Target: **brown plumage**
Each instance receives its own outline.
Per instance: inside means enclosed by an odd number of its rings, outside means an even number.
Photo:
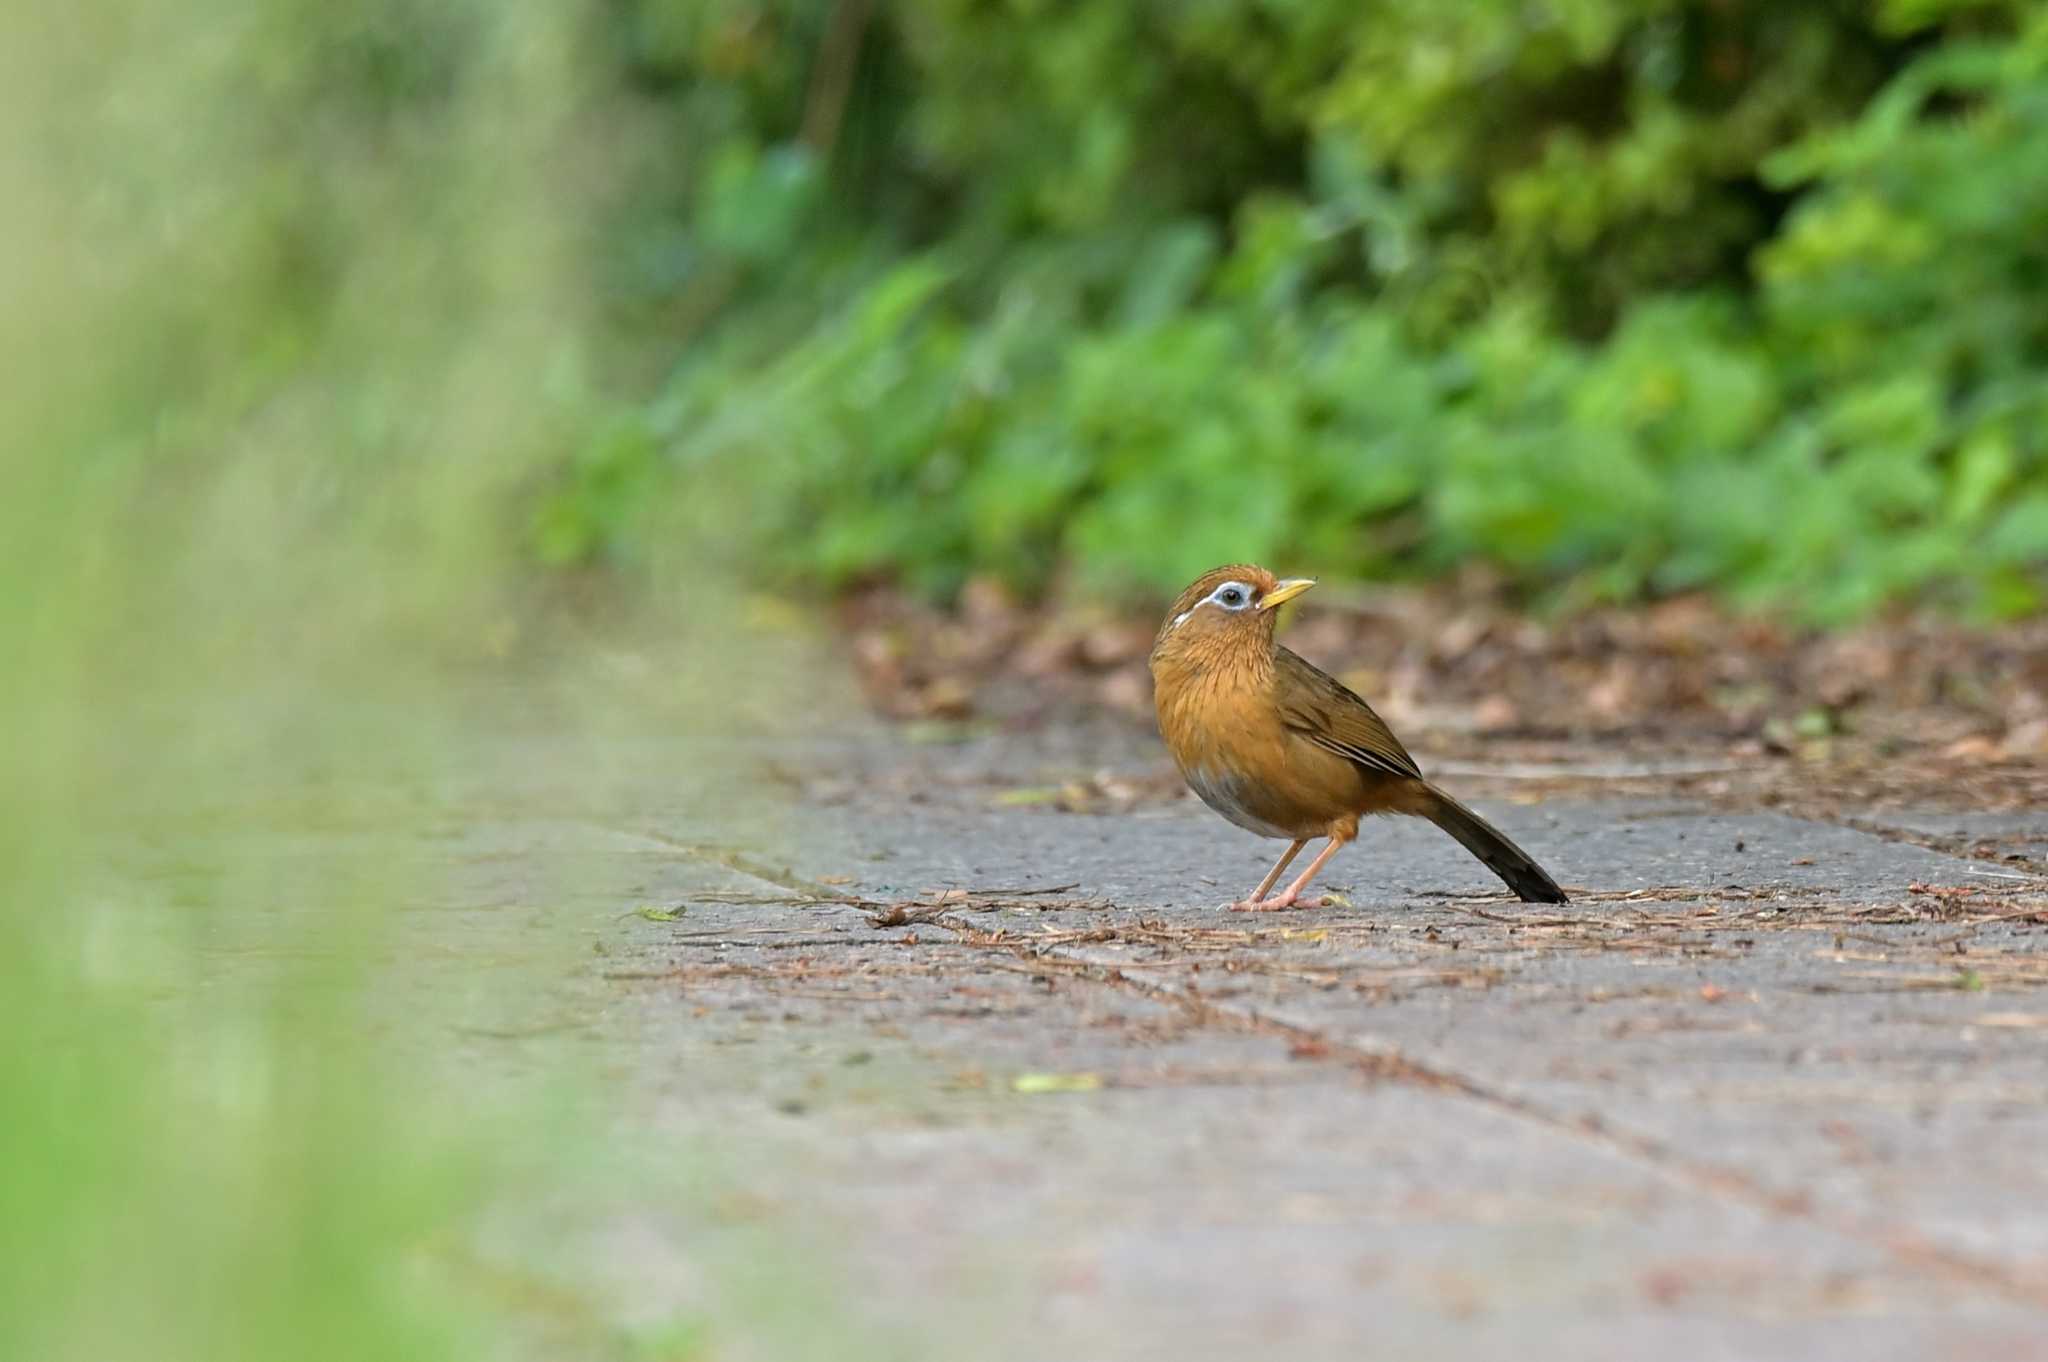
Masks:
[[[1203,801],[1239,827],[1293,843],[1240,909],[1278,909],[1294,906],[1303,889],[1339,847],[1355,838],[1363,815],[1390,813],[1426,817],[1454,837],[1525,901],[1566,902],[1566,895],[1533,859],[1467,807],[1427,781],[1405,748],[1362,698],[1273,639],[1277,607],[1315,584],[1309,579],[1280,580],[1262,568],[1241,564],[1215,568],[1192,583],[1171,606],[1150,654],[1160,732],[1183,775]],[[1308,840],[1330,839],[1306,870],[1277,897],[1265,896]]]

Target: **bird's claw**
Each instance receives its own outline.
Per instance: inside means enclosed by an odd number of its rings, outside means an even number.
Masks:
[[[1312,903],[1304,903],[1293,897],[1280,896],[1258,900],[1242,900],[1227,905],[1230,911],[1247,912],[1259,912],[1282,911],[1299,907],[1318,906],[1320,902]]]

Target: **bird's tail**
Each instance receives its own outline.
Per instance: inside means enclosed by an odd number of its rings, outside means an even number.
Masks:
[[[1451,835],[1526,902],[1568,903],[1567,895],[1537,862],[1471,809],[1434,786],[1426,786],[1429,798],[1417,811]]]

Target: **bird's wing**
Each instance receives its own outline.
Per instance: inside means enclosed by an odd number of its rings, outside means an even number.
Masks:
[[[1401,777],[1421,778],[1420,770],[1405,748],[1364,700],[1337,680],[1284,647],[1276,648],[1276,683],[1283,725],[1310,741],[1369,770]]]

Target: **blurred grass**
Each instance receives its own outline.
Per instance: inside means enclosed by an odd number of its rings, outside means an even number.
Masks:
[[[846,1345],[775,1324],[800,1279],[741,1285],[725,1302],[625,1329],[601,1293],[478,1251],[477,1225],[508,1201],[566,1197],[601,1212],[637,1161],[604,1145],[603,1095],[543,1046],[495,1081],[448,1055],[455,1020],[531,1019],[589,934],[537,912],[490,936],[403,927],[405,911],[447,894],[446,869],[418,850],[423,827],[492,816],[463,791],[498,762],[497,727],[527,702],[490,697],[538,685],[559,769],[527,772],[572,808],[604,806],[603,773],[564,760],[579,739],[631,724],[582,671],[520,672],[505,657],[534,627],[521,497],[582,413],[569,380],[591,340],[586,253],[610,175],[583,9],[533,4],[110,3],[12,14],[0,50],[0,361],[11,381],[0,424],[0,735],[0,1112],[0,1356],[25,1359],[604,1356],[687,1358],[757,1326],[789,1356],[844,1354]],[[662,676],[661,722],[676,724],[716,679],[689,666]],[[741,1278],[790,1259],[766,1243]],[[695,624],[719,623],[700,590]]]

